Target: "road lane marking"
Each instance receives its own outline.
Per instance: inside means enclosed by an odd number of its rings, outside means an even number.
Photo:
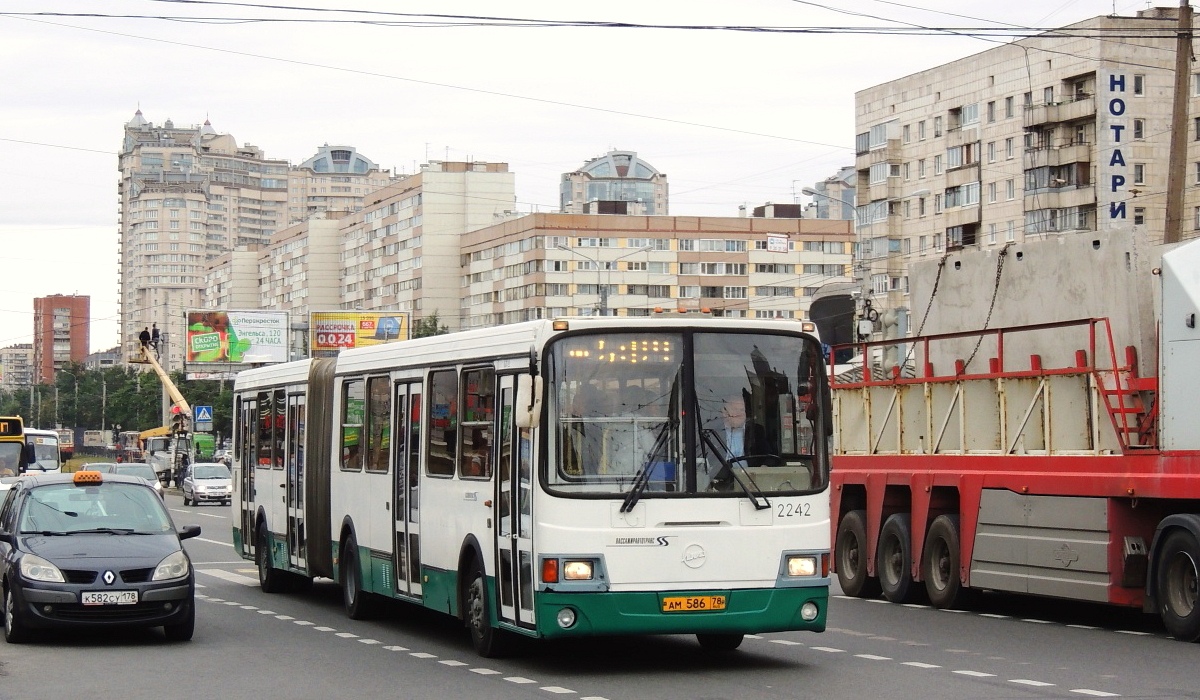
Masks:
[[[504,680],[518,684],[532,684],[537,682],[534,680],[518,676],[510,676],[504,678]]]
[[[844,650],[836,648],[827,647],[819,646],[812,646],[811,649],[830,653],[843,653]]]
[[[249,586],[257,586],[259,582],[256,578],[252,578],[235,573],[218,569],[196,569],[197,573],[201,573],[210,576],[229,582]]]
[[[335,628],[328,627],[324,626],[316,626],[312,628],[316,631],[327,632],[336,631]]]
[[[455,667],[464,666],[468,665],[464,662],[453,660],[448,659],[437,662],[444,665]]]
[[[877,655],[869,654],[856,654],[855,656],[858,658],[862,658],[868,660],[888,661],[892,660],[892,657],[881,656]]]
[[[1009,682],[1036,687],[1050,687],[1056,684],[1026,679],[1010,679]]]
[[[566,688],[555,686],[545,686],[540,688],[541,690],[557,694],[575,694],[576,691],[571,690]]]
[[[781,639],[771,639],[770,643],[789,646],[803,646],[802,643],[789,640]]]
[[[218,518],[225,520],[229,519],[225,516],[201,513],[188,509],[182,509],[170,508],[170,512],[185,513],[192,515],[196,515],[204,517]]]
[[[390,651],[394,651],[398,652],[410,650],[406,647],[394,645],[390,645],[388,646],[384,646],[383,648]]]
[[[983,678],[984,677],[995,677],[995,674],[976,671],[970,670],[954,670],[953,673],[966,676]]]
[[[920,662],[900,662],[904,665],[918,668],[927,669],[931,669],[942,668],[938,665]]]
[[[502,672],[491,669],[479,667],[470,669],[470,671],[481,675],[496,675]]]
[[[437,655],[432,654],[424,652],[412,652],[410,655],[416,658],[428,659],[432,659],[437,658]]]
[[[232,543],[218,541],[200,537],[190,538],[198,541],[220,545],[224,546],[233,547]]]
[[[360,636],[353,633],[347,632],[340,632],[335,635],[342,638],[357,638]]]
[[[1088,689],[1073,689],[1069,692],[1082,694],[1095,697],[1120,697],[1120,695],[1113,693]]]
[[[368,638],[361,638],[356,641],[369,645],[381,644],[381,642],[377,640]]]

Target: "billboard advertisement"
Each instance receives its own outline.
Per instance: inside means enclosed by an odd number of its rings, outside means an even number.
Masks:
[[[188,311],[187,318],[186,362],[190,364],[218,363],[222,364],[279,363],[289,360],[288,332],[289,328],[288,314],[283,312],[255,311]]]
[[[402,312],[325,311],[310,313],[310,354],[314,357],[334,357],[340,350],[371,346],[393,341],[408,339],[410,331],[408,314]]]

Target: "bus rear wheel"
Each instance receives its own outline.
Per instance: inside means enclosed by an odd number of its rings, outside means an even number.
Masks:
[[[897,513],[890,516],[882,527],[878,545],[876,569],[882,591],[887,600],[894,603],[904,603],[909,601],[913,592],[910,515],[906,513]]]
[[[836,565],[839,584],[844,594],[852,597],[869,598],[877,597],[880,591],[879,580],[868,575],[868,551],[865,510],[854,510],[844,514],[838,526],[836,541]]]
[[[736,650],[744,640],[744,634],[713,634],[696,634],[697,640],[702,649],[709,652],[728,652]]]
[[[1178,640],[1191,642],[1200,639],[1200,544],[1194,534],[1186,530],[1175,530],[1164,539],[1157,556],[1156,577],[1156,595],[1162,620],[1169,633]]]
[[[373,612],[372,602],[368,593],[364,592],[362,585],[362,577],[355,538],[351,537],[343,546],[340,561],[344,608],[349,619],[358,620],[369,619]]]
[[[963,591],[959,574],[960,568],[960,550],[959,519],[958,515],[942,515],[935,518],[930,527],[925,541],[922,562],[922,573],[929,598],[934,607],[945,609],[953,607]]]

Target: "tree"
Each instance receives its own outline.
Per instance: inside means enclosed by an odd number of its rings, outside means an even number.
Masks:
[[[438,315],[435,310],[431,315],[412,324],[411,338],[420,338],[449,333],[448,327],[444,325],[439,326],[438,321]]]

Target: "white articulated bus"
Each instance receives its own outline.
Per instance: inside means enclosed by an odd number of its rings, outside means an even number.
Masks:
[[[341,583],[348,615],[364,617],[381,597],[405,600],[464,619],[478,653],[496,656],[516,637],[551,638],[606,634],[695,634],[706,649],[733,650],[747,633],[824,629],[828,596],[830,403],[821,346],[809,322],[683,317],[661,319],[587,318],[522,323],[344,351],[335,359],[312,359],[241,372],[235,384],[234,497],[240,511],[233,538],[243,557],[257,561],[261,588],[272,593],[326,577]]]

